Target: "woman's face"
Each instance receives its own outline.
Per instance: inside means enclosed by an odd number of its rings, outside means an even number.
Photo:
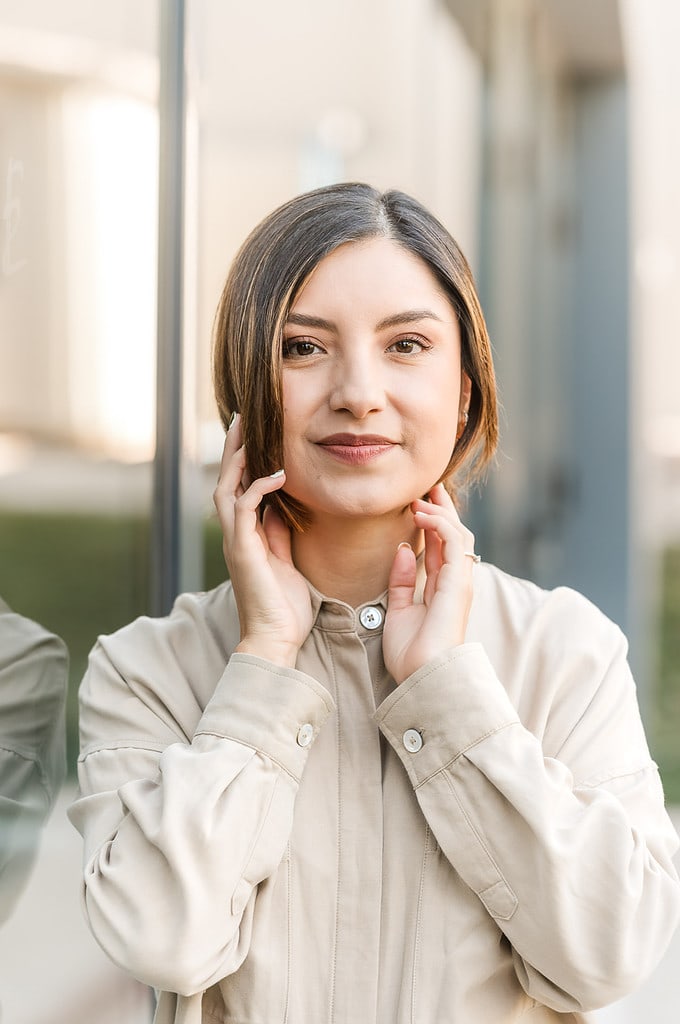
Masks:
[[[469,403],[470,381],[461,371],[460,333],[454,310],[426,263],[393,241],[382,237],[343,245],[320,262],[296,298],[284,330],[283,369],[285,491],[308,507],[313,519],[322,514],[356,517],[382,515],[404,508],[415,498],[424,495],[442,475],[452,454],[460,424],[460,416]]]

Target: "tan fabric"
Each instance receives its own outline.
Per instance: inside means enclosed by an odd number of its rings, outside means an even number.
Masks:
[[[280,1024],[494,1024],[584,1020],[582,1012],[616,999],[643,980],[665,949],[680,913],[680,888],[670,860],[678,842],[664,810],[661,787],[644,738],[622,633],[583,598],[565,588],[550,593],[479,564],[467,643],[426,665],[396,689],[383,666],[380,629],[366,629],[349,606],[313,595],[316,622],[293,671],[248,656],[230,654],[238,640],[237,614],[229,584],[205,595],[184,595],[165,620],[142,619],[96,645],[81,693],[81,798],[70,810],[85,840],[85,905],[94,935],[116,963],[161,991],[157,1024]],[[408,729],[421,734],[422,746],[412,753],[403,742]],[[301,746],[299,729],[313,727],[313,743]],[[385,608],[384,595],[369,604]]]

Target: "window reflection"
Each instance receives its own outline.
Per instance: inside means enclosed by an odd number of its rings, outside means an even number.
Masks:
[[[67,682],[68,655],[64,643],[37,624],[16,614],[0,598],[0,925],[6,921],[16,906],[30,873],[38,848],[40,830],[52,809],[63,779],[66,765],[65,748],[64,711]]]
[[[0,503],[0,589],[10,609],[0,608],[0,789],[0,1021],[47,1024],[87,1020],[146,1024],[151,1016],[151,993],[112,966],[87,931],[79,901],[81,845],[64,812],[74,793],[77,744],[76,693],[93,640],[148,610],[148,553],[154,435],[157,180],[157,3],[146,0],[106,6],[42,0],[17,5],[0,0]],[[71,656],[66,697],[66,644]]]

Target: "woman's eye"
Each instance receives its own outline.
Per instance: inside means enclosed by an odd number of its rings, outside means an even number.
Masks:
[[[293,339],[285,340],[283,342],[282,353],[284,359],[302,358],[316,354],[322,351],[321,347],[313,341],[306,339]]]
[[[427,347],[422,340],[415,338],[408,337],[401,338],[394,342],[389,347],[388,351],[396,352],[398,354],[403,354],[408,355],[416,353],[420,351],[425,351]]]

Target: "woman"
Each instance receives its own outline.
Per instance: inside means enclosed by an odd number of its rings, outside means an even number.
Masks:
[[[214,369],[219,409],[228,429],[216,500],[230,581],[209,594],[183,595],[163,621],[142,620],[97,644],[81,691],[81,796],[71,815],[85,839],[85,903],[92,930],[113,960],[160,991],[157,1022],[452,1024],[584,1020],[583,1012],[619,998],[653,969],[679,917],[680,892],[670,859],[677,845],[643,733],[621,633],[584,599],[566,588],[547,593],[480,562],[451,497],[461,476],[485,467],[496,443],[495,391],[489,343],[468,265],[447,231],[416,202],[403,194],[350,183],[299,196],[270,215],[244,243],[227,280],[216,322]]]

